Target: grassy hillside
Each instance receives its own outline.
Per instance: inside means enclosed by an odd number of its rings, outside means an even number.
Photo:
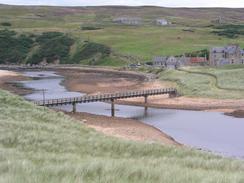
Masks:
[[[0,90],[0,182],[16,182],[20,183],[31,182],[41,183],[50,182],[143,182],[161,182],[178,183],[203,182],[238,183],[244,181],[244,165],[242,161],[224,159],[185,148],[177,148],[164,146],[156,144],[148,144],[124,141],[106,137],[86,127],[80,122],[76,121],[61,113],[56,113],[49,110],[38,107],[6,92]]]
[[[176,55],[204,49],[208,49],[213,46],[218,46],[230,43],[237,43],[244,47],[244,35],[236,37],[230,38],[213,33],[216,27],[212,27],[213,23],[219,16],[224,17],[227,24],[243,25],[244,9],[209,9],[171,8],[149,7],[57,7],[48,7],[8,6],[0,5],[0,22],[5,23],[12,23],[7,28],[13,29],[21,33],[32,33],[39,34],[43,32],[54,31],[58,31],[66,33],[72,36],[76,41],[74,48],[82,48],[83,44],[88,40],[92,42],[97,42],[106,45],[112,49],[112,56],[104,60],[97,64],[106,65],[111,63],[116,66],[134,62],[150,60],[153,56],[160,55]],[[131,17],[138,17],[143,19],[143,25],[139,26],[128,26],[115,24],[112,20],[125,15]],[[156,26],[154,22],[156,18],[166,18],[173,23],[171,26],[165,27]],[[6,28],[6,26],[1,25],[0,28]],[[87,27],[92,30],[86,30]]]
[[[194,97],[207,97],[223,99],[244,99],[244,83],[243,81],[244,77],[243,73],[244,73],[244,65],[230,65],[228,66],[224,66],[219,68],[201,67],[193,67],[185,68],[178,70],[171,70],[163,71],[160,75],[160,79],[170,81],[178,87],[179,92],[183,95]]]

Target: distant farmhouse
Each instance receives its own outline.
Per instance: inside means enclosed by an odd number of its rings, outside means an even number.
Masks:
[[[121,17],[113,19],[113,22],[118,24],[131,25],[140,25],[142,24],[142,20],[141,18],[133,17]]]
[[[239,47],[239,45],[238,45],[232,44],[234,45],[230,45],[223,47],[215,47],[210,50],[210,65],[213,66],[219,66],[229,64],[244,64],[244,50]]]
[[[170,25],[171,23],[171,22],[165,19],[156,19],[156,25],[163,26]]]
[[[210,22],[212,22],[212,23],[220,25],[223,24],[227,23],[227,21],[224,17],[220,16],[218,17]]]
[[[201,65],[207,65],[208,63],[208,61],[206,57],[184,57],[186,56],[178,57],[171,56],[167,57],[162,57],[158,56],[153,58],[153,66],[156,67],[161,67],[171,69],[176,69],[183,66]]]

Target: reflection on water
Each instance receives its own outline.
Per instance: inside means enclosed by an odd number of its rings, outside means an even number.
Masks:
[[[24,74],[27,76],[34,78],[40,78],[37,80],[23,81],[19,83],[21,83],[27,88],[31,88],[35,90],[35,92],[29,95],[26,95],[25,98],[29,100],[43,100],[43,98],[48,99],[53,99],[64,98],[73,96],[74,97],[78,97],[82,95],[81,93],[75,92],[68,92],[62,84],[61,86],[61,82],[63,79],[63,77],[57,75],[53,72],[48,71],[42,72],[25,72]]]
[[[228,156],[244,157],[244,143],[242,139],[244,138],[244,120],[235,118],[214,112],[209,112],[189,111],[179,110],[157,109],[149,108],[146,114],[143,107],[120,105],[116,105],[116,116],[121,117],[137,119],[155,127],[170,135],[179,142],[187,145],[208,150]],[[26,72],[25,75],[33,77],[37,77],[41,76],[38,80],[26,81],[22,82],[25,87],[31,88],[37,90],[32,94],[24,96],[28,99],[35,100],[42,100],[43,96],[42,90],[45,89],[45,96],[47,99],[52,98],[56,98],[80,96],[83,94],[75,92],[68,92],[61,84],[63,78],[57,75],[53,72]],[[95,103],[77,104],[77,111],[109,116],[111,115],[110,104],[99,102]],[[60,106],[57,108],[69,111],[73,110],[71,105]]]

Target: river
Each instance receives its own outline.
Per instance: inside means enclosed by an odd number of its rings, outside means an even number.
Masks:
[[[244,158],[244,120],[225,115],[221,113],[215,112],[190,111],[149,108],[146,114],[143,107],[120,105],[116,105],[116,116],[121,117],[136,119],[157,128],[171,136],[177,141],[188,146],[201,149],[225,156],[240,158]],[[24,75],[33,78],[33,80],[25,81],[21,81],[24,87],[34,89],[33,93],[25,96],[26,99],[31,100],[43,100],[43,98],[48,99],[79,96],[85,95],[77,92],[69,92],[62,84],[64,78],[50,71],[43,71],[41,72],[24,72]],[[110,104],[98,102],[97,103],[79,104],[77,106],[77,111],[82,112],[86,112],[94,114],[110,116],[111,115]],[[68,111],[73,110],[71,105],[57,107],[60,109]]]

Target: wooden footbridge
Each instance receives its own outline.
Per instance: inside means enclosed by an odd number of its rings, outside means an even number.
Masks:
[[[76,104],[81,103],[102,102],[111,102],[111,115],[114,116],[115,114],[115,103],[114,105],[115,100],[120,99],[132,98],[137,97],[144,97],[145,99],[145,104],[147,104],[148,95],[149,96],[159,95],[163,95],[168,94],[170,98],[171,97],[176,97],[177,93],[177,90],[173,88],[167,88],[163,89],[154,89],[148,90],[134,91],[130,91],[111,93],[105,94],[91,95],[87,95],[79,97],[68,98],[54,99],[38,101],[34,102],[36,105],[49,107],[63,105],[73,105],[73,112],[76,112]],[[147,109],[147,106],[145,106],[145,109]]]

